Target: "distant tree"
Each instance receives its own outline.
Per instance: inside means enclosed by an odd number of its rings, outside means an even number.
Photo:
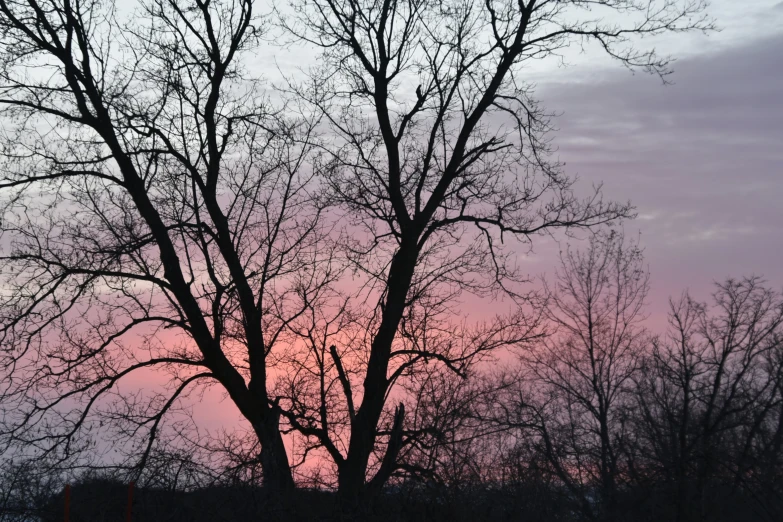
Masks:
[[[561,255],[561,266],[552,285],[547,285],[546,316],[556,331],[523,355],[523,365],[528,369],[532,387],[536,390],[531,399],[538,407],[544,453],[573,491],[583,495],[592,495],[592,487],[597,484],[600,492],[599,515],[603,520],[614,520],[618,482],[622,478],[621,455],[627,428],[628,389],[649,340],[649,335],[643,326],[645,301],[649,287],[649,277],[638,245],[625,239],[622,234],[612,232],[593,236],[589,248],[583,251],[568,250]],[[582,502],[584,508],[595,503]]]
[[[279,426],[279,412],[268,393],[270,362],[288,320],[302,312],[301,292],[316,292],[330,277],[330,271],[313,269],[328,252],[319,245],[321,223],[309,183],[313,175],[302,169],[312,145],[314,122],[296,115],[295,106],[274,107],[241,61],[266,32],[253,0],[183,3],[176,0],[151,0],[124,7],[110,1],[0,0],[0,103],[4,129],[0,146],[0,188],[3,193],[0,318],[0,443],[24,452],[63,462],[91,446],[90,431],[106,423],[111,444],[104,442],[89,454],[98,461],[130,439],[141,443],[127,448],[132,461],[112,462],[139,473],[153,450],[165,417],[189,391],[218,383],[240,411],[260,445],[260,461],[267,486],[285,489],[295,485]],[[131,394],[125,382],[152,369],[162,387]]]
[[[783,297],[758,278],[730,279],[718,284],[710,302],[695,301],[687,292],[671,303],[668,333],[653,337],[644,326],[644,306],[649,278],[638,246],[617,234],[599,233],[593,237],[588,249],[562,252],[562,263],[543,299],[545,334],[522,348],[519,368],[487,373],[480,380],[441,379],[418,404],[431,418],[425,425],[437,427],[429,445],[416,446],[417,463],[432,457],[434,476],[449,477],[449,487],[457,491],[472,487],[495,487],[505,492],[524,484],[552,503],[570,505],[567,520],[674,520],[685,522],[712,520],[779,520],[783,510],[780,494],[783,487],[783,334]]]
[[[291,422],[302,419],[300,432],[327,449],[339,477],[339,490],[347,497],[357,497],[369,485],[383,485],[396,465],[407,413],[399,406],[387,408],[402,369],[411,373],[426,363],[452,364],[466,355],[459,349],[455,355],[441,351],[448,342],[408,344],[402,332],[412,329],[427,309],[438,308],[446,315],[465,292],[485,295],[500,291],[519,298],[520,274],[504,241],[511,236],[524,243],[554,230],[585,228],[631,215],[629,206],[603,202],[598,190],[581,199],[574,190],[574,182],[549,157],[547,114],[533,99],[524,77],[525,66],[574,44],[595,44],[627,67],[665,75],[670,60],[634,46],[637,38],[671,32],[710,28],[701,0],[524,1],[514,2],[359,0],[293,0],[282,22],[296,38],[323,50],[308,83],[291,82],[293,90],[319,108],[330,125],[332,138],[318,165],[334,201],[355,231],[348,249],[356,271],[366,277],[366,291],[355,301],[371,305],[362,346],[336,347],[344,372],[335,361],[331,375],[343,373],[354,380],[340,389],[349,427],[338,436],[318,418],[319,403],[307,405],[292,395],[284,400]]]
[[[781,418],[783,363],[780,357],[783,340],[783,296],[765,286],[759,277],[739,280],[730,279],[716,285],[711,304],[698,301],[686,293],[670,304],[668,335],[655,343],[636,379],[638,383],[636,409],[639,426],[634,430],[639,441],[637,466],[659,470],[657,479],[675,484],[676,521],[709,519],[717,514],[710,509],[713,493],[743,490],[763,503],[758,506],[763,509],[771,488],[780,487]],[[773,502],[766,513],[770,520],[778,519],[780,506]]]
[[[42,466],[39,462],[20,459],[7,459],[0,470],[0,522],[25,522],[39,519],[46,514],[43,507],[54,492],[61,487],[61,476]]]

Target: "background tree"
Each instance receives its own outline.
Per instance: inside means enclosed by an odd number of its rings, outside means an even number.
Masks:
[[[333,138],[318,165],[330,190],[331,200],[341,208],[355,234],[348,250],[356,271],[367,279],[359,302],[372,304],[365,346],[350,348],[360,352],[349,393],[343,400],[354,405],[349,441],[344,451],[330,451],[339,475],[339,488],[348,498],[358,495],[368,482],[385,483],[386,466],[371,467],[379,433],[402,433],[394,426],[406,416],[398,405],[394,415],[385,407],[393,392],[397,356],[411,353],[400,334],[406,317],[423,317],[422,309],[453,302],[466,292],[483,295],[501,291],[520,299],[520,275],[502,241],[511,236],[524,242],[555,229],[585,228],[631,215],[629,206],[603,203],[598,190],[582,199],[574,193],[573,181],[548,159],[548,116],[532,99],[523,79],[526,63],[552,55],[572,43],[595,43],[626,66],[666,75],[668,59],[633,47],[635,37],[710,27],[701,14],[705,2],[614,0],[599,3],[578,1],[476,2],[318,0],[292,3],[293,14],[282,21],[295,37],[323,50],[307,86],[293,86],[298,95],[309,99],[328,120]],[[301,432],[325,445],[337,447],[325,426]],[[393,462],[400,443],[383,436],[387,451],[377,462]],[[439,360],[448,365],[448,357],[418,350],[416,364]],[[597,23],[593,8],[620,21]]]
[[[638,370],[641,356],[648,341],[648,335],[642,324],[644,318],[643,309],[649,286],[649,275],[643,264],[642,254],[637,244],[627,242],[621,234],[613,232],[595,235],[585,251],[568,250],[561,255],[561,267],[547,293],[546,316],[555,331],[535,347],[523,354],[524,366],[529,369],[535,393],[532,400],[538,403],[545,454],[555,468],[562,471],[570,490],[592,496],[591,485],[600,484],[599,514],[603,520],[614,520],[618,483],[622,478],[622,454],[626,436],[629,383]],[[581,506],[586,507],[595,504],[585,499]]]
[[[276,107],[263,97],[257,79],[248,76],[240,56],[254,49],[265,29],[252,0],[184,3],[173,0],[152,0],[136,5],[126,24],[114,2],[53,0],[0,0],[0,101],[4,123],[0,169],[3,208],[1,333],[2,409],[0,442],[62,463],[90,446],[89,431],[109,420],[113,443],[90,453],[109,460],[126,439],[140,443],[125,447],[131,460],[113,462],[141,472],[164,422],[190,390],[217,383],[236,405],[258,441],[265,481],[270,487],[289,488],[294,484],[279,426],[279,413],[268,396],[269,360],[287,321],[301,313],[300,289],[323,285],[328,272],[312,270],[321,257],[319,211],[312,203],[308,176],[301,168],[311,147],[313,122],[297,117],[294,107]],[[122,384],[153,369],[161,387],[130,394]]]
[[[655,465],[667,480],[675,485],[677,520],[708,519],[715,515],[709,506],[717,500],[713,495],[724,495],[739,488],[756,486],[754,477],[764,474],[761,454],[773,467],[779,458],[769,453],[780,436],[780,332],[783,320],[783,301],[780,294],[766,287],[758,277],[739,280],[729,279],[717,285],[711,304],[696,301],[686,293],[671,305],[668,336],[654,345],[642,372],[638,373],[638,408],[640,423],[637,433],[642,443],[639,453],[654,456]],[[769,476],[762,482],[774,488],[775,480]],[[751,494],[763,500],[769,491],[760,494],[754,489]]]
[[[781,296],[758,278],[730,279],[718,284],[710,302],[698,302],[687,294],[672,303],[667,335],[654,338],[643,325],[648,278],[638,246],[615,234],[597,234],[586,251],[567,250],[545,302],[547,333],[523,350],[518,370],[490,373],[480,380],[444,380],[419,403],[432,418],[427,425],[447,428],[433,433],[432,442],[417,449],[417,463],[434,459],[430,481],[449,483],[447,490],[478,498],[493,491],[505,494],[534,490],[543,502],[530,511],[568,520],[776,520],[780,517],[781,407],[780,382]],[[551,508],[555,505],[565,506],[568,515]]]

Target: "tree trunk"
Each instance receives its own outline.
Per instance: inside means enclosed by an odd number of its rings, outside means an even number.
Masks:
[[[338,493],[342,501],[355,504],[365,492],[366,475],[370,457],[374,448],[378,425],[385,404],[389,383],[387,374],[392,345],[403,314],[418,255],[418,249],[415,238],[404,240],[391,264],[387,282],[388,293],[383,308],[381,323],[373,340],[364,383],[364,395],[362,403],[351,425],[351,436],[346,459],[339,468],[338,483]],[[383,485],[380,476],[373,489],[380,489]]]
[[[691,396],[690,392],[691,380],[691,374],[689,369],[686,365],[685,372],[683,390],[683,405],[682,416],[679,423],[677,435],[676,473],[676,522],[685,522],[688,517],[688,501],[690,494],[690,485],[688,479],[688,471],[690,455],[688,445],[688,433],[690,422],[690,416]],[[683,352],[683,361],[687,361],[687,354]]]
[[[608,522],[613,522],[615,518],[616,508],[615,480],[614,465],[611,453],[608,419],[606,412],[606,408],[602,406],[600,414],[601,457],[602,492],[604,507],[604,519]]]
[[[261,451],[260,456],[263,475],[263,486],[269,490],[282,492],[294,490],[295,485],[282,436],[279,429],[279,414],[271,410],[266,412],[265,419],[254,428],[261,444]]]

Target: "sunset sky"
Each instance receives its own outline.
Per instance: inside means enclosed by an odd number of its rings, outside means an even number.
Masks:
[[[783,520],[783,36],[783,0],[195,0],[95,0],[0,0],[0,457],[0,513],[50,515],[56,499],[70,520],[71,493],[106,483],[128,487],[127,517],[140,507],[142,491],[194,510],[191,498],[237,492],[254,515],[291,517],[290,505],[351,521],[377,514],[407,521],[383,506],[396,502],[419,519],[464,501],[489,517],[573,520],[716,520]],[[232,521],[241,517],[225,502],[211,506]]]
[[[580,177],[583,188],[600,182],[608,199],[631,201],[637,208],[638,218],[624,225],[627,236],[640,235],[652,276],[651,313],[660,317],[665,313],[668,296],[689,288],[700,298],[708,298],[712,282],[731,276],[761,275],[776,286],[783,284],[780,258],[783,253],[783,235],[777,231],[783,217],[783,110],[783,3],[779,0],[712,0],[706,14],[712,17],[718,30],[710,33],[669,34],[640,44],[676,58],[666,86],[657,77],[624,69],[598,48],[573,46],[564,52],[565,67],[555,57],[526,64],[528,76],[535,85],[535,96],[547,110],[558,113],[553,142],[568,174]],[[287,51],[259,52],[251,63],[274,83],[280,71],[295,77],[297,69],[314,64],[314,51],[291,46]],[[555,265],[559,246],[537,241],[533,254],[525,257],[531,276],[546,274]]]
[[[623,225],[626,235],[640,238],[652,276],[648,323],[653,330],[660,331],[664,325],[668,298],[688,288],[697,299],[708,300],[713,281],[758,274],[777,287],[783,286],[783,236],[778,229],[783,221],[783,48],[783,2],[759,0],[741,2],[714,0],[708,12],[720,30],[709,34],[670,35],[654,43],[659,50],[677,57],[669,85],[663,86],[658,78],[625,70],[594,49],[566,52],[567,68],[553,61],[537,64],[530,74],[537,85],[536,96],[547,109],[560,113],[554,124],[560,129],[554,136],[559,158],[570,175],[577,175],[584,186],[602,183],[605,197],[621,201],[630,200],[637,207],[638,218]],[[315,54],[292,47],[287,53],[259,53],[253,65],[274,79],[277,70],[288,72],[308,64]],[[531,276],[546,276],[556,266],[558,249],[564,245],[541,239],[524,261]],[[219,427],[234,418],[234,407],[226,401],[219,404],[217,394],[208,394],[196,412],[205,427]]]

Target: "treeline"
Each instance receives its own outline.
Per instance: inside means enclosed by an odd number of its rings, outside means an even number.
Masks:
[[[537,297],[540,335],[500,356],[500,360],[480,362],[461,375],[441,369],[417,373],[417,388],[407,398],[411,421],[404,426],[405,442],[392,478],[379,497],[347,510],[328,489],[312,487],[281,495],[259,488],[258,461],[250,458],[223,469],[206,470],[181,451],[155,455],[156,471],[138,491],[135,507],[141,520],[154,520],[153,512],[169,512],[172,520],[196,520],[210,512],[210,520],[251,520],[256,514],[279,519],[351,518],[383,520],[700,521],[778,521],[783,515],[783,298],[757,277],[718,282],[709,301],[699,301],[686,292],[670,302],[666,331],[655,334],[646,327],[645,305],[650,281],[639,247],[616,233],[596,234],[586,249],[565,251],[556,275]],[[45,483],[22,467],[4,474],[5,520],[16,520],[10,513],[56,513],[62,504],[61,483]],[[83,500],[73,513],[97,521],[88,509],[122,510],[125,488],[119,474],[77,477],[74,490]]]
[[[730,279],[715,285],[711,299],[703,302],[686,293],[670,301],[667,330],[655,335],[644,327],[644,303],[649,284],[639,248],[614,235],[595,238],[587,251],[565,253],[559,273],[543,304],[548,334],[518,352],[519,364],[514,371],[494,372],[477,379],[432,384],[419,407],[432,417],[426,424],[445,428],[415,452],[416,463],[437,462],[438,474],[457,489],[466,484],[499,484],[558,495],[558,505],[569,505],[570,520],[781,520],[783,456],[783,298],[758,278]]]

